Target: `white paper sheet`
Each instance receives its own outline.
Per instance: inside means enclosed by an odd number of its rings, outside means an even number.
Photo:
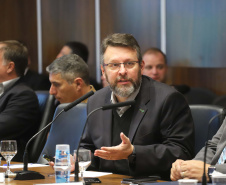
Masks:
[[[85,177],[98,177],[112,174],[113,173],[100,172],[86,171],[83,173],[84,178]],[[79,177],[81,177],[81,175],[79,172]],[[72,176],[74,176],[74,174],[69,175]]]
[[[28,168],[37,167],[41,167],[48,166],[50,165],[46,165],[34,163],[28,163]],[[22,168],[25,166],[21,163],[22,164],[11,164],[10,167],[11,169]],[[5,165],[1,166],[0,167],[1,168],[7,168],[7,166]]]
[[[69,185],[69,184],[72,185],[83,185],[83,183],[81,182],[71,182],[69,183],[51,183],[51,185]],[[50,185],[49,183],[47,184],[33,184],[36,185]]]

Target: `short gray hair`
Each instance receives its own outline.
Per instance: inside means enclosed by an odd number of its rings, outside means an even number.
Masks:
[[[89,73],[88,66],[84,61],[82,58],[75,54],[70,54],[61,57],[53,61],[50,65],[46,67],[47,72],[48,72],[51,74],[61,74],[61,77],[67,81],[68,83],[72,83],[74,80],[74,79],[79,77],[83,79],[84,82],[88,85],[90,84],[89,79]]]
[[[127,47],[132,49],[136,51],[137,53],[137,57],[140,63],[142,61],[142,57],[139,44],[138,43],[134,37],[130,34],[122,33],[115,33],[106,37],[103,41],[101,47],[101,65],[105,64],[104,63],[104,54],[108,46],[119,47]]]

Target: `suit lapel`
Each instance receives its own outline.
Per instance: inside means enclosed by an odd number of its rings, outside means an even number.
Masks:
[[[21,82],[21,76],[12,86],[5,90],[4,89],[4,93],[0,96],[0,100],[1,98],[2,100],[5,95],[5,93],[6,95],[8,91],[9,91],[15,86],[19,83]]]
[[[218,161],[222,152],[226,145],[226,138],[224,134],[223,133],[225,133],[226,129],[225,127],[222,133],[222,136],[222,137],[219,142],[218,144],[218,148],[215,150],[217,150],[216,153],[213,158],[211,164],[216,164]]]
[[[104,116],[103,122],[104,130],[105,133],[101,133],[104,135],[104,142],[103,140],[104,146],[111,146],[111,142],[112,134],[111,130],[112,128],[112,111],[111,109],[109,110],[104,110],[103,114]],[[105,105],[111,104],[110,103],[111,91],[109,91],[106,97],[105,101]]]
[[[133,142],[134,137],[137,129],[141,122],[147,111],[148,110],[146,105],[150,100],[150,83],[148,78],[144,78],[143,76],[142,80],[142,84],[139,92],[136,98],[135,97],[136,102],[135,104],[134,111],[132,119],[130,126],[130,128],[128,136],[131,142]]]

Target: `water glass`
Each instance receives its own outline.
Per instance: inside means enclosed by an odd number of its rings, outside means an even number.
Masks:
[[[82,181],[84,182],[84,177],[83,177],[84,175],[83,174],[86,169],[90,166],[91,162],[91,150],[83,149],[79,149],[78,153],[78,157],[79,171],[81,174]],[[76,162],[77,154],[77,150],[74,150],[74,156]]]
[[[71,167],[70,156],[70,146],[65,144],[63,145],[56,145],[55,160],[55,165],[54,167],[55,171],[55,175],[56,183],[62,183],[69,182],[70,180],[70,171]]]
[[[17,151],[17,144],[16,140],[2,140],[1,143],[0,151],[2,156],[4,157],[7,163],[7,169],[5,173],[6,175],[7,176],[11,174],[12,174],[14,173],[10,171],[10,162],[15,155],[16,155]]]

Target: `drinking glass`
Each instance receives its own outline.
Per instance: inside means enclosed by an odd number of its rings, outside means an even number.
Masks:
[[[79,171],[81,174],[82,181],[84,182],[83,173],[90,165],[91,163],[91,151],[86,149],[79,149],[78,157],[79,167]],[[74,154],[75,160],[76,162],[76,158],[77,150],[74,150]]]
[[[6,176],[13,173],[13,172],[10,171],[10,162],[12,158],[16,155],[17,151],[17,144],[16,140],[2,140],[1,142],[1,146],[0,150],[1,154],[5,159],[7,163],[7,171],[5,172]]]

